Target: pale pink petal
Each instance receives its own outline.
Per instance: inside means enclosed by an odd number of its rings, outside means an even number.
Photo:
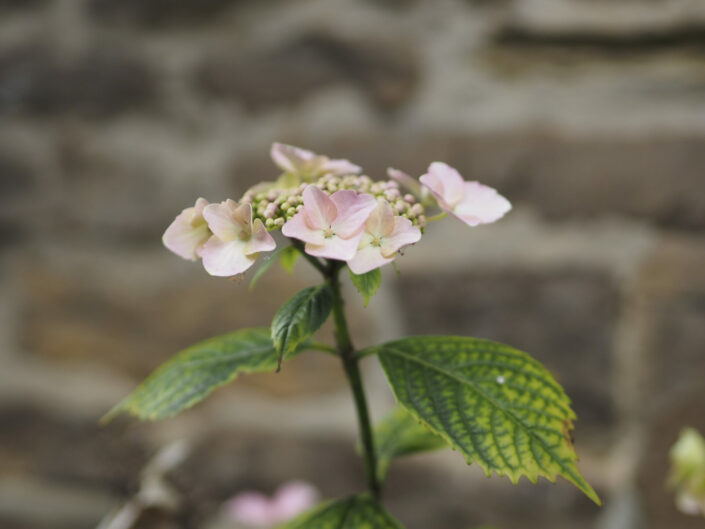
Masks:
[[[392,262],[393,258],[384,257],[381,252],[381,247],[369,245],[363,248],[359,249],[352,259],[348,260],[347,263],[350,269],[356,274],[363,274]]]
[[[324,230],[329,228],[336,218],[339,213],[334,202],[330,196],[314,185],[309,185],[304,189],[303,196],[303,208],[309,227],[313,229]]]
[[[204,267],[209,274],[215,276],[228,277],[240,274],[244,272],[253,265],[257,257],[253,257],[245,255],[247,244],[239,239],[228,241],[223,241],[213,235],[205,244],[200,251]]]
[[[403,217],[398,216],[394,218],[394,228],[391,234],[383,239],[383,243],[381,251],[382,255],[386,257],[393,257],[396,252],[405,246],[418,242],[421,238],[421,230],[417,227],[408,219]]]
[[[320,495],[316,488],[309,484],[304,482],[292,482],[284,485],[278,489],[273,499],[273,508],[275,517],[279,523],[284,522],[309,509],[315,506],[319,499]]]
[[[504,216],[507,212],[511,210],[511,203],[494,189],[477,182],[465,182],[464,189],[464,195],[462,201],[453,209],[452,214],[471,226],[495,222]]]
[[[351,259],[356,253],[362,233],[362,228],[359,233],[347,239],[345,239],[335,236],[326,239],[322,245],[306,244],[305,251],[310,255],[344,261]]]
[[[449,211],[453,209],[462,199],[463,195],[463,186],[464,182],[458,171],[442,162],[433,162],[429,167],[428,172],[420,177],[420,181],[428,188],[438,201],[442,209]]]
[[[365,225],[365,231],[370,234],[378,238],[387,236],[393,232],[395,226],[394,213],[389,203],[385,200],[378,202],[376,207],[371,213],[368,218]]]
[[[290,145],[274,142],[270,151],[271,158],[277,166],[285,172],[294,173],[298,172],[306,163],[316,156],[313,152],[302,149]]]
[[[231,213],[233,220],[242,227],[246,229],[248,232],[251,231],[252,215],[252,207],[250,203],[246,203],[239,205],[234,201],[229,198],[226,203]]]
[[[230,518],[236,522],[244,524],[253,527],[268,528],[278,522],[275,518],[273,506],[268,498],[260,493],[252,492],[245,492],[238,495],[227,503],[225,507]]]
[[[364,225],[371,213],[375,208],[377,204],[376,200],[372,195],[366,194],[359,194],[351,190],[342,190],[336,192],[330,197],[335,204],[338,214],[332,225],[333,230],[339,237],[348,238],[357,233]]]
[[[195,213],[195,208],[187,208],[178,215],[163,234],[162,241],[167,248],[174,253],[185,259],[192,260],[196,260],[198,256],[197,251],[210,237],[210,231],[202,217],[198,223]]]
[[[325,242],[324,232],[319,229],[317,230],[311,229],[307,221],[304,211],[303,210],[294,215],[291,219],[284,224],[282,228],[282,234],[287,237],[298,239],[310,244],[321,245]]]
[[[259,218],[254,220],[252,230],[252,235],[247,245],[246,251],[246,255],[249,255],[265,251],[273,251],[276,247],[276,242],[267,230],[263,222]]]
[[[230,241],[238,237],[243,228],[240,224],[236,223],[232,216],[237,207],[236,203],[232,201],[228,202],[227,201],[219,204],[211,204],[205,207],[203,211],[203,215],[207,222],[208,226],[215,236],[224,241]]]
[[[326,160],[320,168],[323,173],[328,173],[341,176],[344,175],[357,174],[361,171],[361,167],[358,166],[345,159],[335,159],[331,160]]]
[[[210,203],[205,199],[201,197],[199,197],[196,202],[194,209],[195,217],[198,218],[202,218],[203,216],[203,212],[204,208]]]
[[[406,173],[394,168],[387,168],[387,175],[392,179],[398,182],[402,186],[410,191],[411,193],[420,198],[422,195],[422,186],[418,181]]]

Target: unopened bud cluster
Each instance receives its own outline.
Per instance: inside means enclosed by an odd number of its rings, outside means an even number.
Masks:
[[[278,187],[274,184],[266,187],[259,185],[247,191],[239,202],[252,204],[253,218],[260,218],[270,230],[280,228],[298,212],[303,208],[303,191],[310,184],[330,195],[340,190],[353,190],[359,193],[367,193],[379,200],[387,201],[391,206],[395,214],[409,219],[416,226],[423,229],[426,223],[425,211],[423,205],[419,203],[413,195],[402,193],[397,182],[392,180],[380,181],[374,181],[366,175],[347,175],[341,176],[328,174],[309,184],[303,183],[293,188]]]

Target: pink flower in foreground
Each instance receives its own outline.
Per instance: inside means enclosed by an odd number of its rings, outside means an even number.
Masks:
[[[337,159],[332,160],[325,156],[319,155],[307,150],[302,149],[289,145],[278,143],[273,143],[270,152],[271,157],[275,164],[286,173],[299,174],[310,176],[322,176],[326,174],[341,175],[356,174],[360,172],[361,168],[347,160]]]
[[[176,254],[185,259],[192,260],[196,260],[200,249],[205,243],[211,235],[211,233],[203,216],[204,209],[209,203],[203,198],[198,198],[194,206],[185,209],[177,216],[164,233],[162,239],[163,244],[171,251]]]
[[[329,196],[314,185],[308,185],[303,192],[303,208],[283,226],[282,232],[285,236],[301,240],[306,243],[305,250],[309,255],[346,261],[355,255],[367,219],[376,206],[376,199],[370,194],[359,194],[351,190],[338,191]]]
[[[252,220],[252,209],[250,204],[239,204],[229,199],[219,204],[211,204],[205,207],[203,214],[213,235],[205,244],[200,251],[204,266],[208,273],[215,276],[233,276],[244,272],[255,262],[260,252],[273,250],[276,244],[260,219]]]
[[[505,215],[511,208],[511,203],[494,189],[474,181],[470,182],[464,181],[462,177],[457,170],[442,162],[433,162],[429,167],[428,172],[420,177],[420,181],[428,188],[437,200],[441,208],[471,226],[495,222]]]
[[[348,263],[349,268],[356,274],[363,274],[393,261],[399,249],[407,245],[418,242],[422,236],[419,228],[414,226],[409,219],[395,215],[389,203],[381,200],[366,222],[365,230],[360,240],[357,254]]]
[[[230,518],[237,522],[255,528],[268,528],[287,521],[315,505],[319,498],[319,492],[312,486],[303,482],[290,482],[280,487],[271,499],[258,492],[244,492],[236,496],[226,504],[226,511]]]

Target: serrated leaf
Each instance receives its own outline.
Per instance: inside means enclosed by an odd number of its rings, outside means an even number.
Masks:
[[[289,246],[284,248],[281,254],[280,259],[280,263],[287,273],[292,273],[295,266],[301,254],[299,250],[293,246]]]
[[[374,433],[378,467],[378,474],[380,481],[384,480],[389,467],[394,458],[417,453],[437,450],[449,446],[444,439],[431,431],[428,427],[422,424],[403,407],[399,406],[394,410],[377,425]]]
[[[277,353],[272,342],[269,329],[263,328],[242,330],[206,340],[183,350],[152,373],[143,383],[107,414],[104,420],[108,420],[121,412],[127,412],[141,419],[155,420],[172,416],[192,406],[202,400],[213,390],[231,381],[239,374],[273,371],[277,365]]]
[[[576,467],[577,456],[571,442],[571,432],[575,415],[570,406],[570,400],[549,372],[527,354],[505,345],[481,339],[439,336],[418,336],[391,342],[369,349],[368,354],[376,352],[398,400],[414,415],[465,455],[468,463],[477,462],[489,476],[494,472],[508,476],[515,484],[522,474],[535,482],[540,475],[554,481],[558,475],[563,476],[599,505],[601,501]]]
[[[249,290],[253,290],[255,286],[259,280],[280,257],[286,249],[291,247],[282,247],[274,252],[269,254],[263,258],[262,262],[259,267],[256,271],[251,280],[249,286]]]
[[[303,341],[315,333],[327,319],[331,311],[333,300],[332,290],[328,284],[323,284],[318,286],[310,287],[297,293],[280,308],[275,315],[271,327],[271,336],[280,360],[295,349]]]
[[[371,298],[376,292],[380,286],[382,281],[381,269],[377,268],[366,273],[358,275],[350,270],[350,277],[354,285],[358,291],[363,297],[364,301],[364,306],[367,307]]]
[[[365,494],[325,503],[314,509],[279,527],[278,529],[403,529],[402,525],[397,521],[372,498]]]

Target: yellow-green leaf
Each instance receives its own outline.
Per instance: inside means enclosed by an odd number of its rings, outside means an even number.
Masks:
[[[365,494],[334,501],[328,502],[298,517],[294,520],[277,528],[279,529],[404,529],[401,525],[372,498]]]
[[[549,372],[527,354],[505,345],[485,340],[464,337],[418,336],[391,342],[369,349],[367,353],[377,353],[398,401],[414,415],[466,456],[468,463],[477,462],[489,476],[494,472],[508,476],[515,484],[522,475],[535,482],[540,475],[554,481],[559,474],[567,479],[599,505],[601,501],[576,466],[577,456],[572,445],[571,436],[575,415],[570,406],[570,400]]]
[[[280,262],[281,266],[285,269],[287,273],[292,273],[293,269],[302,253],[294,246],[289,246],[284,248],[280,256]]]
[[[375,446],[377,457],[379,480],[383,481],[393,459],[402,456],[417,453],[437,450],[449,446],[444,439],[431,431],[428,427],[422,424],[403,407],[399,406],[380,422],[375,429]]]
[[[272,372],[277,366],[277,353],[272,342],[269,329],[257,328],[238,331],[206,340],[184,350],[162,365],[129,395],[106,415],[105,421],[122,412],[127,412],[141,419],[155,420],[172,416],[204,399],[212,390],[231,381],[240,373]],[[298,353],[300,348],[293,352]]]
[[[364,302],[364,306],[367,307],[371,298],[381,286],[382,279],[381,270],[378,268],[363,274],[356,274],[350,270],[350,276],[352,282],[358,291],[363,296]]]

